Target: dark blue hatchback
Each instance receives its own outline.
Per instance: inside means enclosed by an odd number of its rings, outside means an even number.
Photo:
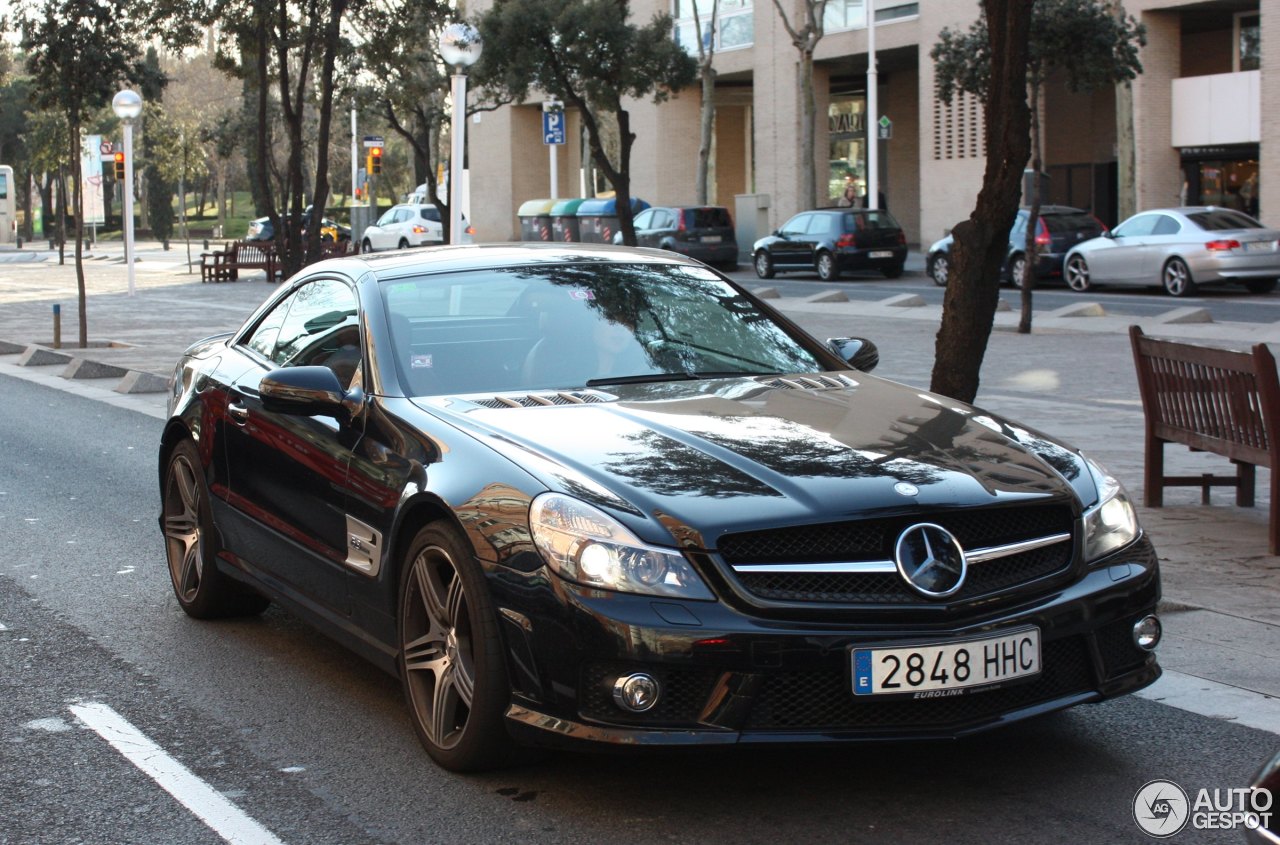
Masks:
[[[846,271],[879,271],[889,278],[897,278],[902,274],[907,251],[905,235],[900,225],[887,211],[866,209],[828,208],[798,213],[772,234],[755,242],[753,249],[753,262],[758,276],[767,279],[780,272],[813,271],[824,281],[833,281]]]

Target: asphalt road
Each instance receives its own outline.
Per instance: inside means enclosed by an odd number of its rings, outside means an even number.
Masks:
[[[159,534],[155,454],[159,420],[0,375],[0,541],[7,550],[0,565],[0,843],[199,843],[227,841],[115,751],[69,709],[97,703],[113,710],[265,830],[287,843],[440,842],[656,843],[899,842],[903,841],[1129,843],[1146,841],[1131,818],[1133,795],[1146,781],[1166,777],[1190,789],[1239,787],[1276,743],[1276,736],[1134,698],[1059,714],[969,741],[819,751],[761,751],[628,756],[558,754],[504,773],[459,778],[436,769],[416,743],[395,682],[274,607],[258,620],[201,624],[182,615],[170,591]],[[1237,843],[1239,832],[1187,832],[1173,841]]]

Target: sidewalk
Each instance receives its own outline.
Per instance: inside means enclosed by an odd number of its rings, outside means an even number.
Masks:
[[[34,380],[163,418],[165,380],[185,346],[202,337],[237,328],[273,289],[258,272],[236,283],[200,284],[198,251],[193,243],[194,272],[187,273],[185,248],[166,252],[143,245],[135,268],[136,294],[130,298],[118,245],[105,247],[86,263],[88,336],[95,347],[75,350],[78,317],[74,263],[58,266],[56,254],[31,253],[39,262],[0,250],[0,373]],[[1163,568],[1166,638],[1159,653],[1169,675],[1147,693],[1149,697],[1209,696],[1194,707],[1280,733],[1280,558],[1267,555],[1267,472],[1262,470],[1255,509],[1237,508],[1230,492],[1216,491],[1212,506],[1201,506],[1197,488],[1167,490],[1165,509],[1141,509],[1141,517],[1160,554]],[[1142,500],[1143,421],[1127,334],[1128,318],[1036,314],[1032,336],[1015,334],[1016,313],[998,313],[983,367],[978,405],[1064,439],[1100,460],[1121,478],[1137,502]],[[854,335],[871,337],[882,350],[878,375],[923,387],[929,384],[940,307],[903,305],[901,297],[879,303],[826,301],[818,282],[812,297],[771,301],[819,338]],[[1190,323],[1143,325],[1148,333],[1236,349],[1280,337],[1280,330],[1270,324]],[[1226,469],[1225,460],[1170,445],[1166,451],[1169,472],[1186,475]],[[44,364],[53,337],[53,304],[61,304],[64,360]],[[1254,695],[1243,703],[1232,700],[1241,690]],[[753,290],[764,284],[737,273]]]

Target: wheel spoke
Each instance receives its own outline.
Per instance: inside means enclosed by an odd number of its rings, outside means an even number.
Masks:
[[[200,543],[195,542],[185,550],[181,563],[181,569],[177,580],[181,593],[185,597],[194,596],[198,590],[201,581],[203,564]]]
[[[410,671],[429,671],[439,675],[446,657],[445,634],[433,623],[428,633],[405,644],[403,649],[406,669]]]
[[[414,572],[420,597],[426,613],[433,626],[437,624],[445,628],[450,627],[452,623],[447,604],[447,591],[442,595],[442,585],[438,582],[437,568],[430,555],[425,553],[419,559]]]
[[[458,730],[462,711],[468,706],[468,702],[463,700],[457,681],[457,675],[454,667],[449,667],[437,676],[432,698],[429,728],[435,742],[440,745],[445,745],[450,736]]]

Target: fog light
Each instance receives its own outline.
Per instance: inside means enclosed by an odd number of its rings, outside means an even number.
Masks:
[[[657,704],[660,695],[659,684],[652,676],[641,672],[619,677],[615,682],[612,693],[614,702],[621,708],[630,712],[639,713],[650,710]]]
[[[1151,651],[1155,649],[1162,637],[1162,625],[1156,616],[1148,615],[1136,623],[1133,628],[1133,640],[1136,646],[1145,651]]]

